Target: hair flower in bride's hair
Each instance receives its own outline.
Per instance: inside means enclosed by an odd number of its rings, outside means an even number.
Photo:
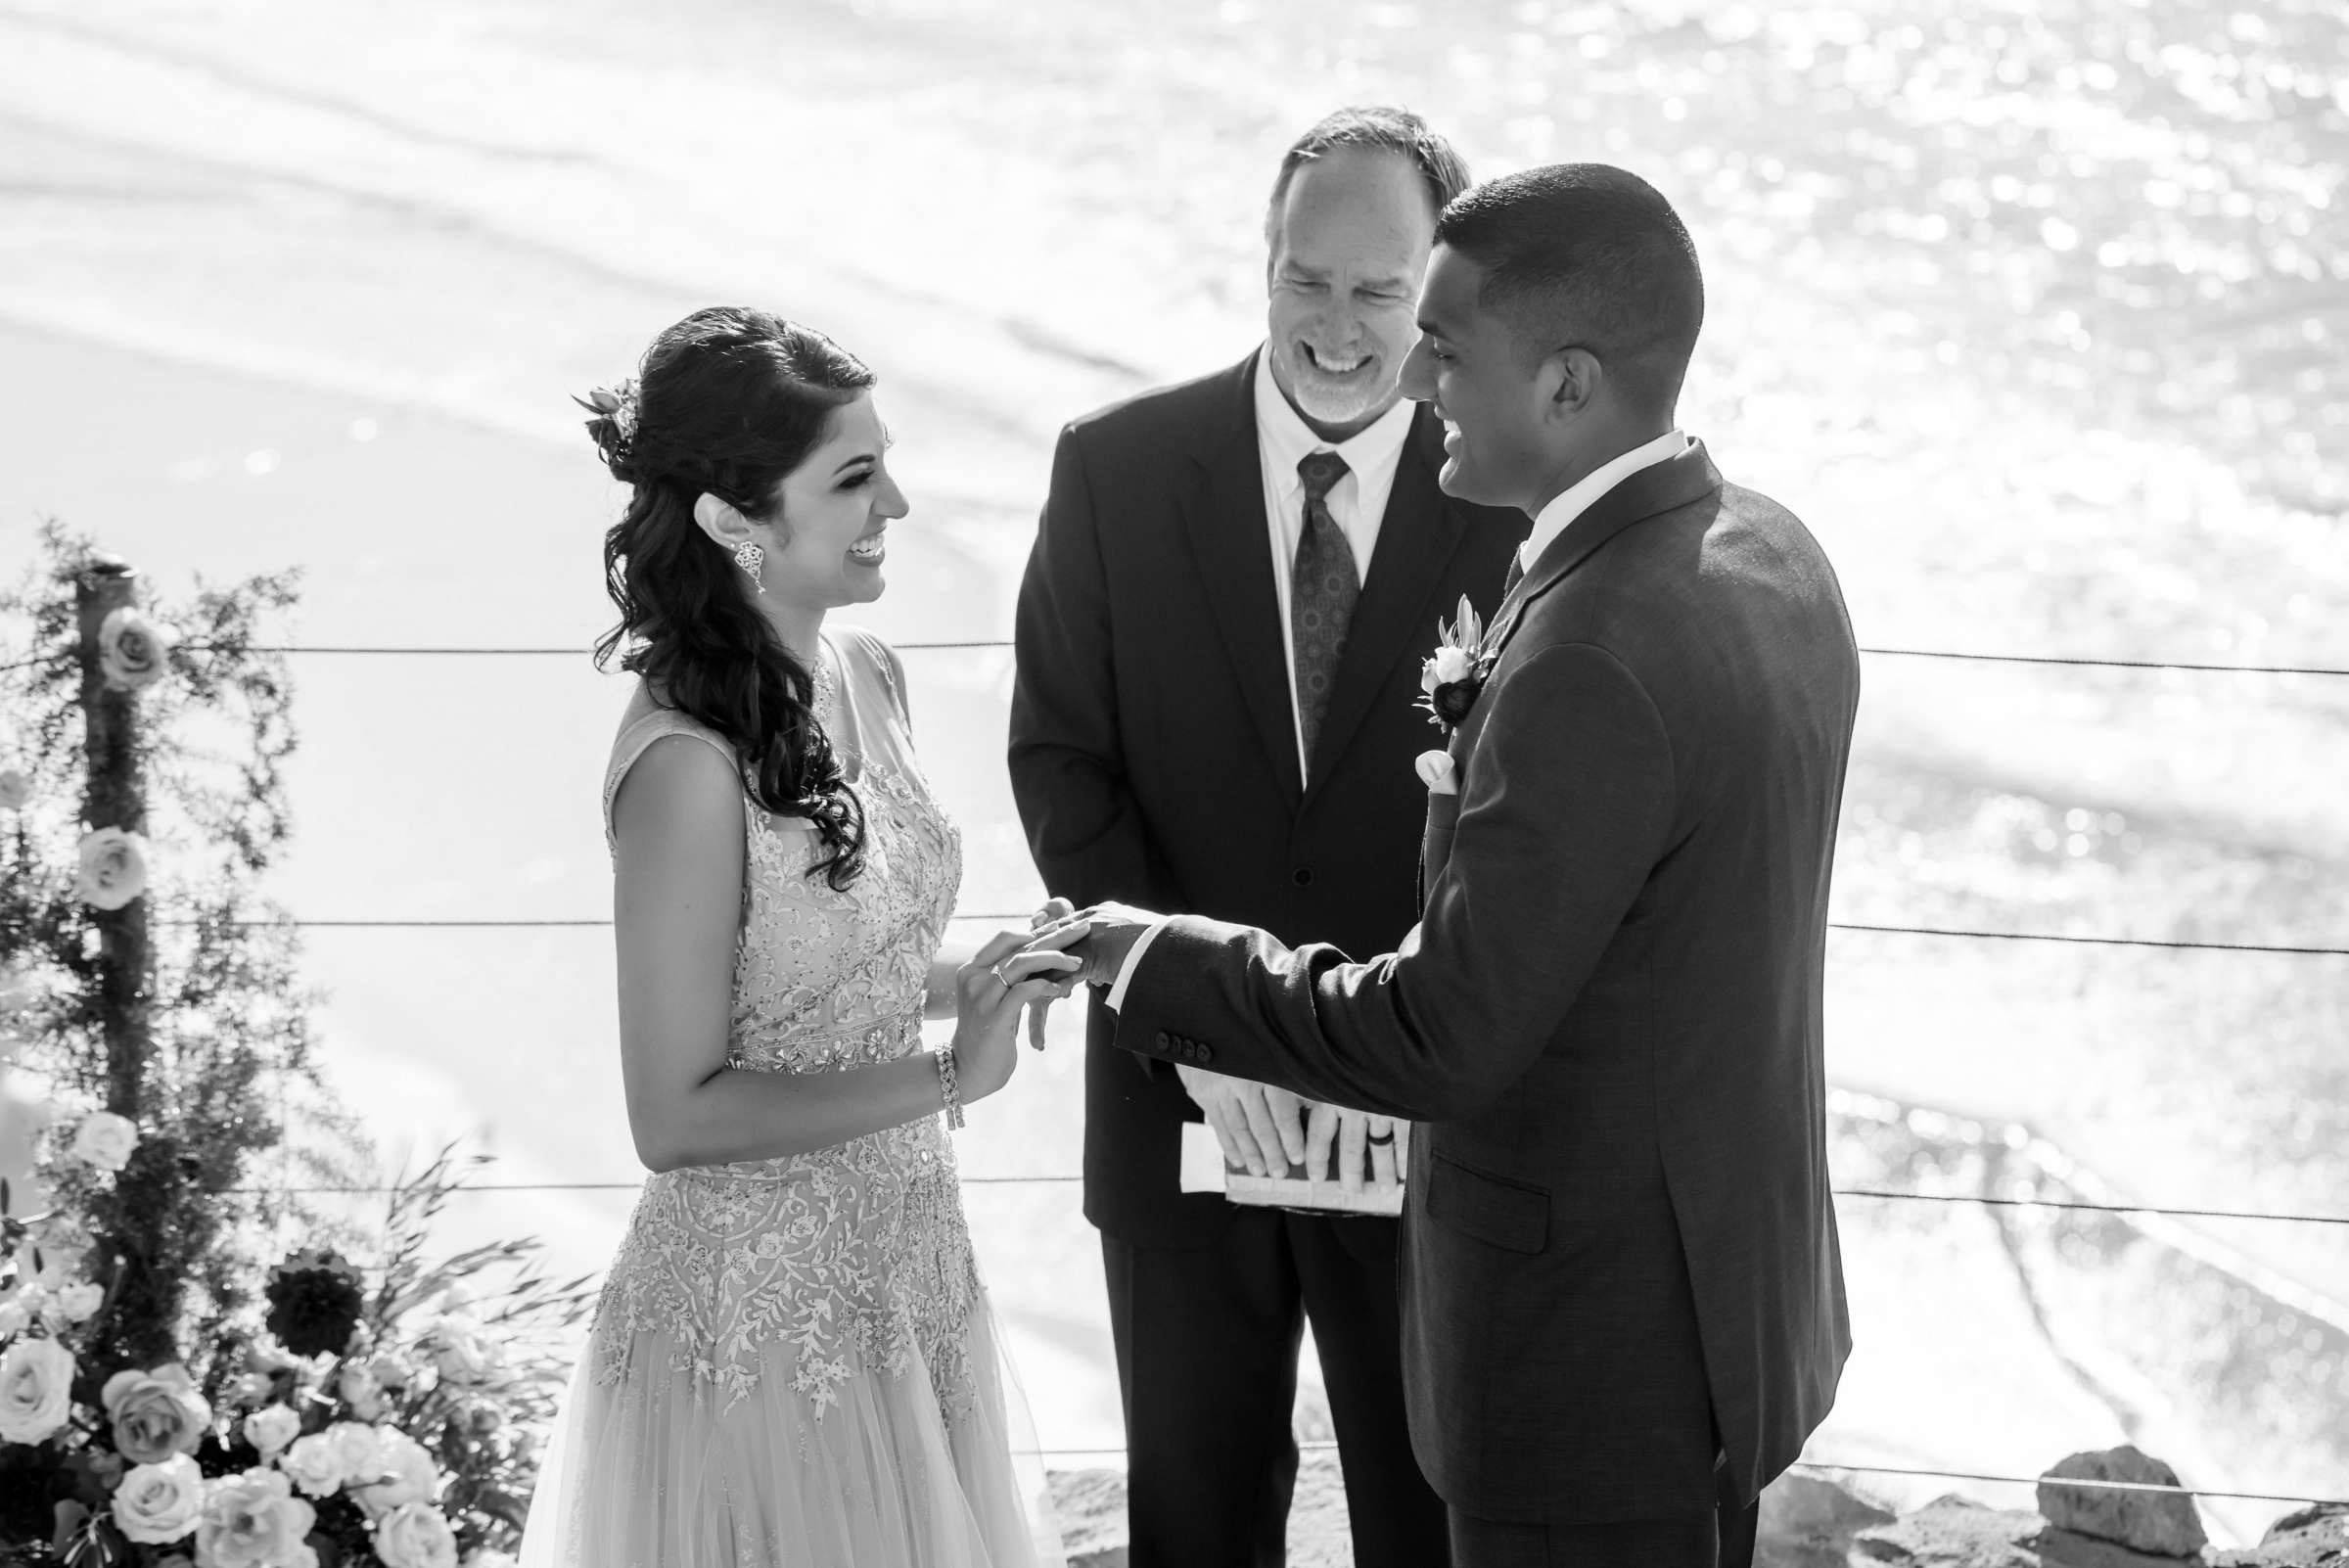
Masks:
[[[1448,626],[1439,622],[1439,642],[1434,654],[1423,663],[1420,706],[1428,712],[1431,722],[1448,737],[1466,719],[1493,669],[1497,655],[1484,646],[1485,629],[1470,601],[1464,595],[1459,603],[1457,619]]]
[[[591,389],[584,398],[574,395],[574,401],[590,412],[611,421],[623,446],[633,442],[638,423],[639,403],[637,382],[632,378],[625,378],[613,388],[598,387]]]

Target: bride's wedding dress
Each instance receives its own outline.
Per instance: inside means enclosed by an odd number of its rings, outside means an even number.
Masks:
[[[587,1349],[549,1451],[522,1550],[523,1568],[1021,1568],[1061,1561],[1040,1499],[1040,1465],[1015,1465],[996,1338],[960,1205],[956,1165],[941,1117],[930,1117],[837,1146],[786,1158],[671,1171],[649,1176],[602,1292]],[[728,1062],[745,1070],[812,1074],[891,1060],[920,1048],[924,984],[959,889],[961,845],[915,762],[895,654],[866,633],[826,637],[835,661],[818,679],[817,712],[867,812],[867,866],[846,893],[805,873],[820,853],[812,828],[745,804],[748,858]],[[620,781],[656,739],[686,734],[734,754],[718,736],[672,711],[652,709],[618,736],[603,792],[606,825]]]

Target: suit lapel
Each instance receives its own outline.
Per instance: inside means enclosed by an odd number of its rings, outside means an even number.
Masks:
[[[1302,796],[1296,725],[1275,590],[1269,530],[1253,407],[1256,355],[1251,355],[1230,376],[1225,412],[1194,454],[1199,466],[1196,485],[1179,502],[1197,568],[1244,704],[1291,808]]]
[[[1487,642],[1497,655],[1515,632],[1528,607],[1612,538],[1638,523],[1694,502],[1719,489],[1723,482],[1701,442],[1696,442],[1681,455],[1634,473],[1598,498],[1542,552],[1496,615]]]
[[[1390,670],[1418,645],[1421,630],[1432,646],[1436,622],[1447,607],[1437,604],[1446,569],[1463,541],[1469,525],[1436,483],[1442,438],[1441,421],[1421,405],[1403,445],[1369,571],[1351,622],[1318,742],[1322,759],[1337,760],[1384,689]],[[1309,805],[1329,769],[1325,764],[1309,783],[1305,799]]]

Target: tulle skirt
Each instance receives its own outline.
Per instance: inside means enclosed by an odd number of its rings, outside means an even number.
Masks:
[[[976,1389],[966,1410],[949,1418],[918,1355],[899,1373],[863,1370],[840,1386],[828,1409],[793,1389],[793,1349],[783,1342],[765,1348],[757,1384],[739,1398],[678,1366],[679,1344],[667,1334],[630,1333],[620,1379],[596,1381],[597,1355],[584,1356],[545,1458],[521,1551],[521,1568],[1064,1568],[1039,1459],[983,1296],[966,1331]]]

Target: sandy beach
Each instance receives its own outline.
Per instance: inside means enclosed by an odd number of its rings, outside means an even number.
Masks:
[[[2349,389],[2338,345],[2349,329],[2349,28],[2336,17],[2171,5],[2040,21],[1997,6],[1935,33],[1883,7],[1414,6],[866,3],[292,5],[291,0],[15,2],[0,20],[0,568],[16,570],[50,515],[131,559],[163,588],[299,565],[303,644],[577,648],[571,657],[299,658],[298,846],[272,893],[309,920],[601,919],[610,903],[595,787],[626,687],[583,655],[607,622],[595,548],[619,496],[591,459],[566,394],[624,373],[650,332],[701,302],[741,298],[813,319],[874,363],[913,514],[893,547],[890,595],[855,619],[901,643],[1002,638],[1058,425],[1108,399],[1238,358],[1261,332],[1260,203],[1286,137],[1339,101],[1405,100],[1455,136],[1482,174],[1550,158],[1600,157],[1647,172],[1686,212],[1709,269],[1710,323],[1683,415],[1735,479],[1784,499],[1820,533],[1870,647],[2349,669]],[[1873,655],[1837,871],[1837,919],[1860,924],[2347,947],[2349,679],[1954,663]],[[2299,1436],[2348,1396],[2349,1229],[2201,1220],[2166,1240],[2134,1230],[2033,1274],[1992,1215],[1856,1200],[1843,1209],[1861,1351],[1816,1457],[2026,1474],[2067,1452],[2131,1438],[2206,1485],[2345,1494],[2349,1439]],[[1830,1076],[1845,1089],[2044,1135],[2132,1202],[2349,1215],[2349,959],[1840,934],[1830,953]],[[310,932],[334,1081],[393,1159],[456,1135],[497,1155],[493,1182],[632,1183],[618,1086],[609,933],[592,928]],[[1093,1237],[1065,1179],[1077,1168],[1081,1062],[1067,1022],[961,1143],[972,1222],[1048,1449],[1114,1449],[1121,1436]],[[968,836],[965,910],[1016,912],[1038,899],[1001,769],[1008,651],[908,652],[925,761]],[[2308,1298],[2294,1317],[2101,1321],[2096,1288],[2156,1253],[2198,1256]],[[599,1268],[630,1202],[625,1189],[479,1194],[449,1238],[538,1231],[563,1266]],[[2279,1508],[2247,1504],[2213,1533],[2253,1531]]]

